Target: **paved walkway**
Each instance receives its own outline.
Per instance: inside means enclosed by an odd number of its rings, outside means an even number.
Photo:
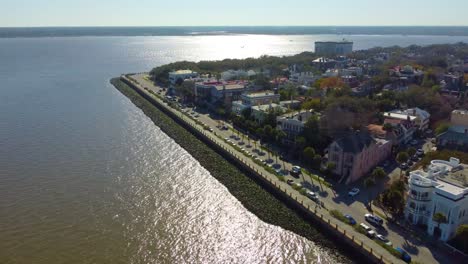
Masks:
[[[199,116],[196,119],[214,130],[210,132],[194,121],[195,118],[168,106],[167,109],[175,113],[186,122],[201,131],[217,144],[228,150],[250,167],[257,171],[276,186],[297,200],[297,201],[313,211],[316,210],[318,215],[322,215],[325,220],[338,227],[342,232],[346,229],[346,236],[353,237],[371,251],[378,256],[382,256],[386,262],[397,263],[404,263],[396,258],[387,251],[366,236],[355,231],[353,227],[349,226],[330,216],[328,210],[333,209],[337,209],[346,214],[352,215],[358,223],[365,222],[364,215],[368,210],[365,205],[369,197],[367,193],[362,193],[355,198],[350,198],[347,194],[347,188],[343,186],[333,186],[333,189],[329,188],[305,175],[303,175],[299,180],[287,175],[287,179],[292,179],[297,182],[301,182],[305,186],[318,193],[325,208],[317,207],[317,204],[297,191],[274,175],[266,171],[264,167],[257,164],[252,157],[247,156],[245,152],[239,151],[233,147],[231,143],[226,142],[226,138],[236,143],[237,148],[243,148],[252,155],[254,147],[253,141],[251,141],[251,147],[247,147],[248,143],[246,135],[244,142],[242,139],[236,140],[232,138],[233,134],[232,130],[224,130],[217,127],[219,123],[217,120],[213,120],[208,114],[196,113]],[[430,249],[423,245],[422,241],[418,241],[413,237],[408,237],[404,230],[395,225],[386,222],[384,229],[376,231],[386,236],[393,242],[394,246],[399,246],[405,249],[412,255],[413,259],[422,263],[430,263],[447,262],[440,260],[436,260]],[[150,89],[155,93],[163,95],[162,89],[153,85],[153,83],[145,79],[145,74],[131,76],[144,88]],[[280,166],[290,170],[293,164],[278,160]],[[256,154],[253,156],[263,159],[268,159],[268,154],[260,155]],[[374,211],[378,211],[383,215],[385,214],[379,208],[373,207]]]

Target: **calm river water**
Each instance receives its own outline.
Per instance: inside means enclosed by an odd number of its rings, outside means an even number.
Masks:
[[[336,263],[335,253],[282,228],[264,223],[246,209],[192,157],[160,130],[135,106],[108,83],[109,79],[122,73],[148,71],[154,66],[183,59],[190,60],[256,57],[263,54],[276,55],[293,54],[313,49],[313,41],[338,38],[330,35],[295,36],[237,35],[232,36],[31,38],[0,39],[0,189],[0,263],[272,263],[309,262]],[[354,41],[356,50],[373,46],[423,44],[468,41],[468,37],[390,36],[346,36]]]

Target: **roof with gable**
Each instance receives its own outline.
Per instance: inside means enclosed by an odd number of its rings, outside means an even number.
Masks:
[[[358,132],[346,136],[339,139],[335,141],[343,150],[344,152],[359,153],[364,149],[376,142],[370,135],[370,134],[362,132]]]

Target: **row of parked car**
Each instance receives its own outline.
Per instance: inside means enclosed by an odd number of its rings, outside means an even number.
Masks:
[[[391,247],[393,245],[391,241],[386,237],[383,235],[378,233],[373,229],[367,225],[361,222],[360,227],[365,230],[367,236],[370,238],[380,241],[386,245]],[[370,214],[365,214],[365,217],[366,221],[375,226],[382,228],[383,222],[383,221],[380,217]],[[408,263],[412,262],[411,261],[411,257],[406,251],[399,247],[395,247],[395,250],[399,252],[401,256],[401,259]]]
[[[415,162],[419,161],[422,156],[424,156],[424,151],[422,149],[418,149],[416,153],[411,157],[409,158],[407,162],[401,164],[400,167],[402,170],[406,170],[413,166]]]

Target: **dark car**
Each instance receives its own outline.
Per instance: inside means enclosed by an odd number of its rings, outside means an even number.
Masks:
[[[415,155],[410,159],[415,162],[419,161],[419,156],[417,155]]]
[[[420,157],[423,156],[424,156],[424,150],[422,149],[418,149],[416,153],[416,155]]]
[[[402,163],[400,166],[401,169],[404,170],[408,169],[409,167],[407,163]]]
[[[411,261],[411,256],[405,251],[399,247],[396,247],[395,250],[398,251],[401,255],[401,259],[408,263],[412,262]]]
[[[409,159],[407,163],[408,167],[415,165],[414,164],[414,163],[411,159],[410,160]]]

